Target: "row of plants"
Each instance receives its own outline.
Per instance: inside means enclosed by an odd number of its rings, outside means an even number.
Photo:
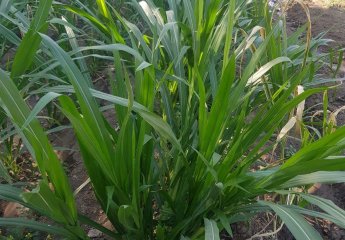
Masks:
[[[50,0],[25,5],[12,1],[3,1],[0,6],[3,19],[0,23],[0,32],[4,50],[16,48],[15,57],[0,71],[1,141],[11,147],[15,136],[20,136],[27,150],[36,162],[42,178],[35,189],[12,183],[6,174],[7,183],[0,184],[0,199],[17,202],[52,220],[54,225],[21,218],[0,218],[0,226],[21,226],[70,239],[89,239],[80,224],[87,224],[114,239],[219,239],[222,231],[232,236],[231,224],[249,220],[259,213],[274,212],[297,239],[323,239],[303,216],[323,218],[345,228],[345,212],[330,201],[307,193],[308,187],[315,183],[335,183],[344,182],[345,159],[342,153],[345,143],[345,128],[334,126],[325,118],[322,132],[306,123],[304,114],[305,100],[315,93],[327,93],[329,87],[319,84],[336,82],[336,79],[325,79],[316,74],[329,55],[316,52],[320,46],[327,44],[328,40],[311,37],[311,25],[308,9],[302,4],[310,20],[291,35],[287,35],[286,12],[292,1],[288,1],[279,7],[280,14],[276,14],[276,8],[269,8],[267,0],[159,1],[125,1],[121,4],[103,0],[81,2],[76,0],[69,4]],[[51,145],[47,131],[51,132],[63,129],[57,118],[68,118],[76,136],[85,167],[98,202],[115,229],[110,231],[77,211],[75,200],[67,175]],[[102,92],[93,85],[92,73],[103,65],[110,66],[115,70],[106,74],[110,92]],[[103,114],[103,109],[114,109],[119,128],[114,128]],[[284,153],[289,139],[297,142],[298,148],[291,157]],[[49,129],[42,126],[42,110],[52,122]],[[30,99],[38,95],[39,99],[34,106],[28,104]],[[276,155],[270,162],[262,161],[263,156]],[[311,210],[309,204],[318,206],[321,211]],[[269,201],[267,196],[274,196],[275,201]],[[101,107],[100,101],[108,103]]]

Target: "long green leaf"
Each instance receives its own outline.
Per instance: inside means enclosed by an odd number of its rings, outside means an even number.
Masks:
[[[330,172],[324,171],[318,171],[320,172],[316,172],[308,174],[297,176],[281,185],[282,188],[287,188],[306,185],[317,183],[325,183],[329,184],[336,183],[344,183],[345,181],[345,171],[334,171]]]
[[[91,130],[95,139],[98,143],[101,149],[99,154],[103,156],[100,160],[102,160],[101,166],[102,168],[109,178],[114,180],[114,171],[116,168],[116,162],[112,161],[112,156],[114,156],[114,151],[111,142],[110,137],[106,130],[104,123],[103,118],[96,101],[92,96],[90,92],[88,83],[81,72],[77,66],[66,52],[55,42],[50,38],[48,36],[42,35],[43,42],[49,47],[53,54],[58,60],[61,66],[68,77],[74,88],[84,117],[89,125],[93,126]]]
[[[28,228],[32,230],[40,231],[56,235],[65,237],[68,239],[78,239],[72,234],[66,230],[64,228],[51,225],[37,222],[32,220],[20,218],[0,218],[0,226],[7,227],[23,227]]]
[[[179,149],[182,153],[182,148],[172,129],[162,118],[148,110],[146,107],[134,101],[133,106],[133,111],[137,112],[140,116],[158,132],[163,138],[168,140],[175,145],[177,149]],[[92,89],[90,89],[91,94],[95,97],[103,100],[126,107],[128,106],[128,100],[120,97],[105,93]],[[75,93],[75,90],[70,86],[55,86],[57,87],[52,87],[37,91],[36,92],[45,92],[66,93]]]
[[[288,208],[280,205],[274,204],[269,202],[259,201],[259,203],[265,206],[269,206],[273,211],[277,213],[280,218],[281,218],[293,235],[297,240],[322,240],[322,239],[319,233],[299,214],[291,209]]]
[[[47,27],[46,21],[50,11],[53,0],[46,0],[44,1],[39,1],[38,9],[32,22],[29,30],[25,35],[16,53],[12,67],[11,76],[13,78],[19,77],[21,75],[29,68],[33,61],[35,54],[39,47],[41,42],[41,38],[38,32],[41,31],[45,31]]]
[[[219,230],[215,221],[214,220],[210,220],[206,218],[204,218],[205,230],[205,239],[210,240],[220,240],[219,231]]]
[[[301,193],[300,196],[310,203],[316,206],[317,206],[327,213],[333,217],[335,217],[338,221],[344,223],[345,225],[345,211],[337,206],[331,201],[320,197]]]
[[[27,120],[30,114],[30,109],[24,101],[14,83],[4,71],[0,69],[0,87],[3,91],[0,91],[0,99],[7,114],[11,119],[17,128],[32,155],[36,159],[39,168],[45,181],[47,182],[47,174],[54,187],[54,194],[50,189],[48,194],[53,194],[61,200],[66,205],[69,210],[69,213],[74,222],[72,225],[77,225],[77,212],[72,191],[65,173],[46,135],[37,119],[33,119],[24,129],[21,128]],[[58,208],[60,206],[53,206]],[[55,211],[59,211],[56,208]]]

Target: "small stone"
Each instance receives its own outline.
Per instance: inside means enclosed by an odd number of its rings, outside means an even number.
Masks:
[[[9,203],[8,203],[4,209],[3,216],[5,218],[10,218],[17,217],[21,214],[19,214],[19,209],[21,205],[17,203],[11,202]]]
[[[102,232],[98,231],[100,230],[95,229],[91,229],[90,231],[89,229],[88,235],[87,233],[88,237],[93,238],[101,237],[102,236]]]
[[[103,225],[104,227],[112,231],[115,230],[115,229],[112,224],[108,219]]]

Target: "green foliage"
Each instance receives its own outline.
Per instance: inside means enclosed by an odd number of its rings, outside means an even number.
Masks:
[[[41,41],[40,37],[38,33],[46,30],[47,26],[46,20],[49,14],[50,9],[52,5],[52,0],[48,0],[46,1],[40,1],[40,4],[34,18],[31,23],[30,27],[17,50],[16,55],[14,59],[11,71],[11,78],[15,78],[23,74],[30,66],[36,52],[39,47]]]
[[[131,1],[132,8],[139,14],[142,28],[130,22],[104,0],[99,0],[94,4],[84,5],[78,0],[75,5],[56,4],[56,8],[64,14],[73,13],[86,21],[103,41],[92,41],[98,45],[80,47],[71,25],[66,19],[62,21],[68,36],[72,51],[68,52],[61,44],[41,32],[43,20],[32,20],[34,43],[41,42],[42,49],[50,59],[51,66],[43,65],[44,73],[57,80],[29,93],[44,95],[31,111],[21,95],[21,86],[10,78],[22,76],[38,56],[39,43],[27,53],[26,45],[30,43],[30,30],[21,42],[2,25],[2,34],[19,47],[10,73],[0,70],[0,99],[1,105],[37,163],[43,178],[35,190],[21,194],[20,189],[10,185],[0,186],[0,197],[5,200],[16,201],[54,220],[60,226],[52,226],[20,219],[0,220],[0,225],[18,225],[61,235],[68,239],[87,239],[79,224],[86,223],[117,239],[219,239],[219,232],[225,230],[232,235],[230,224],[238,221],[238,213],[248,217],[255,213],[273,211],[279,216],[297,239],[321,239],[320,235],[308,223],[302,215],[322,217],[340,224],[345,221],[343,210],[326,200],[300,193],[280,191],[319,182],[327,183],[343,182],[345,166],[343,155],[345,126],[333,131],[318,140],[313,140],[303,122],[303,109],[305,99],[315,93],[326,91],[327,87],[311,87],[310,82],[315,81],[315,71],[323,65],[315,55],[318,47],[326,42],[321,39],[311,39],[309,25],[302,27],[289,37],[286,33],[284,15],[274,22],[265,1],[167,1],[165,6],[158,7],[151,1]],[[44,131],[36,117],[44,107],[57,98],[56,106],[69,120],[77,137],[82,157],[98,201],[116,231],[111,233],[90,220],[77,214],[74,198],[65,173]],[[87,71],[86,57],[101,59],[113,65],[115,73],[108,76],[110,93],[101,92],[95,88]],[[284,154],[272,164],[263,163],[260,158],[283,144],[288,133],[293,127],[297,129],[300,139],[306,139],[296,153],[284,159]],[[258,201],[259,197],[274,192],[281,195],[300,196],[310,203],[318,206],[326,213],[311,211],[284,201],[277,203]],[[115,110],[120,129],[114,129],[102,113],[99,100],[105,101]],[[40,80],[42,71],[42,67],[34,70],[32,74]],[[41,3],[36,14],[48,11],[45,4]],[[24,65],[17,65],[24,55],[30,58]],[[64,80],[55,75],[58,68]],[[299,37],[307,30],[306,39]]]

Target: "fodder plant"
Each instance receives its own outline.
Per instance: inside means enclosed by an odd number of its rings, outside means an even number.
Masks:
[[[54,7],[64,13],[71,12],[84,19],[98,34],[97,44],[81,47],[75,44],[71,51],[64,50],[57,41],[40,32],[40,28],[32,28],[33,38],[44,46],[54,65],[49,71],[59,68],[64,74],[64,82],[58,85],[44,85],[30,94],[45,94],[31,110],[28,106],[13,80],[13,71],[0,70],[0,94],[1,106],[37,163],[43,177],[35,190],[25,191],[8,183],[0,186],[0,198],[18,202],[53,220],[55,226],[24,219],[0,219],[0,226],[19,225],[61,236],[67,239],[88,239],[80,224],[88,224],[115,239],[220,239],[220,230],[232,235],[231,224],[249,219],[254,215],[264,212],[273,212],[284,222],[296,239],[322,239],[318,232],[308,223],[304,216],[324,218],[345,228],[345,212],[330,201],[307,193],[304,189],[316,182],[327,183],[344,182],[345,158],[341,155],[345,145],[345,127],[340,127],[316,141],[303,122],[304,101],[308,96],[328,89],[309,84],[315,80],[315,71],[322,63],[316,53],[316,48],[326,42],[321,39],[310,39],[310,22],[287,37],[284,16],[274,19],[266,1],[197,1],[179,1],[169,0],[159,9],[151,0],[127,3],[138,13],[137,21],[141,21],[142,29],[129,21],[104,0],[97,0],[92,8],[84,6],[77,0],[74,5],[58,4]],[[37,117],[37,113],[53,100],[63,115],[67,117],[72,125],[79,144],[81,154],[97,200],[116,230],[112,232],[78,213],[69,181]],[[97,90],[82,70],[86,66],[77,61],[88,57],[99,58],[111,62],[115,72],[108,75],[110,94]],[[262,161],[262,157],[279,149],[290,132],[295,132],[294,137],[300,140],[300,149],[287,158],[282,154],[268,162]],[[115,110],[119,129],[114,129],[100,110],[100,100]],[[41,21],[47,17],[53,1],[41,1],[36,16]],[[308,209],[306,202],[318,206],[320,211]],[[32,49],[30,55],[33,60],[37,49]],[[268,201],[273,194],[278,201]]]

